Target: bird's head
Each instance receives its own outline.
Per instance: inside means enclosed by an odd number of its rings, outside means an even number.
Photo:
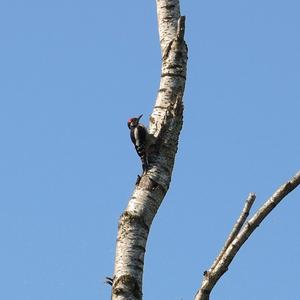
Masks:
[[[131,129],[135,127],[139,124],[139,122],[140,118],[144,115],[140,115],[140,116],[136,118],[137,117],[131,118],[129,119],[127,123],[129,129]]]

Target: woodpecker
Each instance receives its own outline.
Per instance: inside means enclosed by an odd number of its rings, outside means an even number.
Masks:
[[[128,127],[130,130],[130,135],[132,142],[134,145],[138,155],[140,156],[142,163],[142,167],[144,172],[146,172],[148,168],[148,156],[147,151],[149,135],[147,130],[146,128],[143,124],[139,123],[139,121],[143,115],[141,115],[138,117],[130,118],[127,123]]]

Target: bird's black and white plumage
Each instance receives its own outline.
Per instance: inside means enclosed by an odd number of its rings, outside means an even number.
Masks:
[[[130,130],[130,135],[132,142],[134,145],[138,155],[140,156],[142,163],[143,171],[145,172],[148,168],[149,164],[148,163],[148,152],[147,154],[148,148],[148,132],[146,128],[143,124],[139,123],[139,121],[142,116],[141,114],[138,118],[134,117],[135,118],[130,118],[127,123],[128,127]]]

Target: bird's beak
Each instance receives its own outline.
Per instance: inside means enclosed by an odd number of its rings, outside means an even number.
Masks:
[[[138,118],[138,122],[140,119],[141,117],[142,119],[143,114],[141,114]]]

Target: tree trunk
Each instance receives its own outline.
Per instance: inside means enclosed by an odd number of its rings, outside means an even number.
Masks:
[[[162,58],[161,79],[157,99],[150,119],[149,132],[152,137],[149,159],[150,168],[137,182],[129,203],[119,220],[114,273],[112,285],[112,300],[133,300],[142,299],[142,284],[145,248],[151,224],[164,197],[169,187],[177,149],[179,136],[183,122],[183,104],[182,100],[185,86],[187,58],[187,48],[184,40],[185,18],[180,16],[179,0],[157,0],[157,11]]]

